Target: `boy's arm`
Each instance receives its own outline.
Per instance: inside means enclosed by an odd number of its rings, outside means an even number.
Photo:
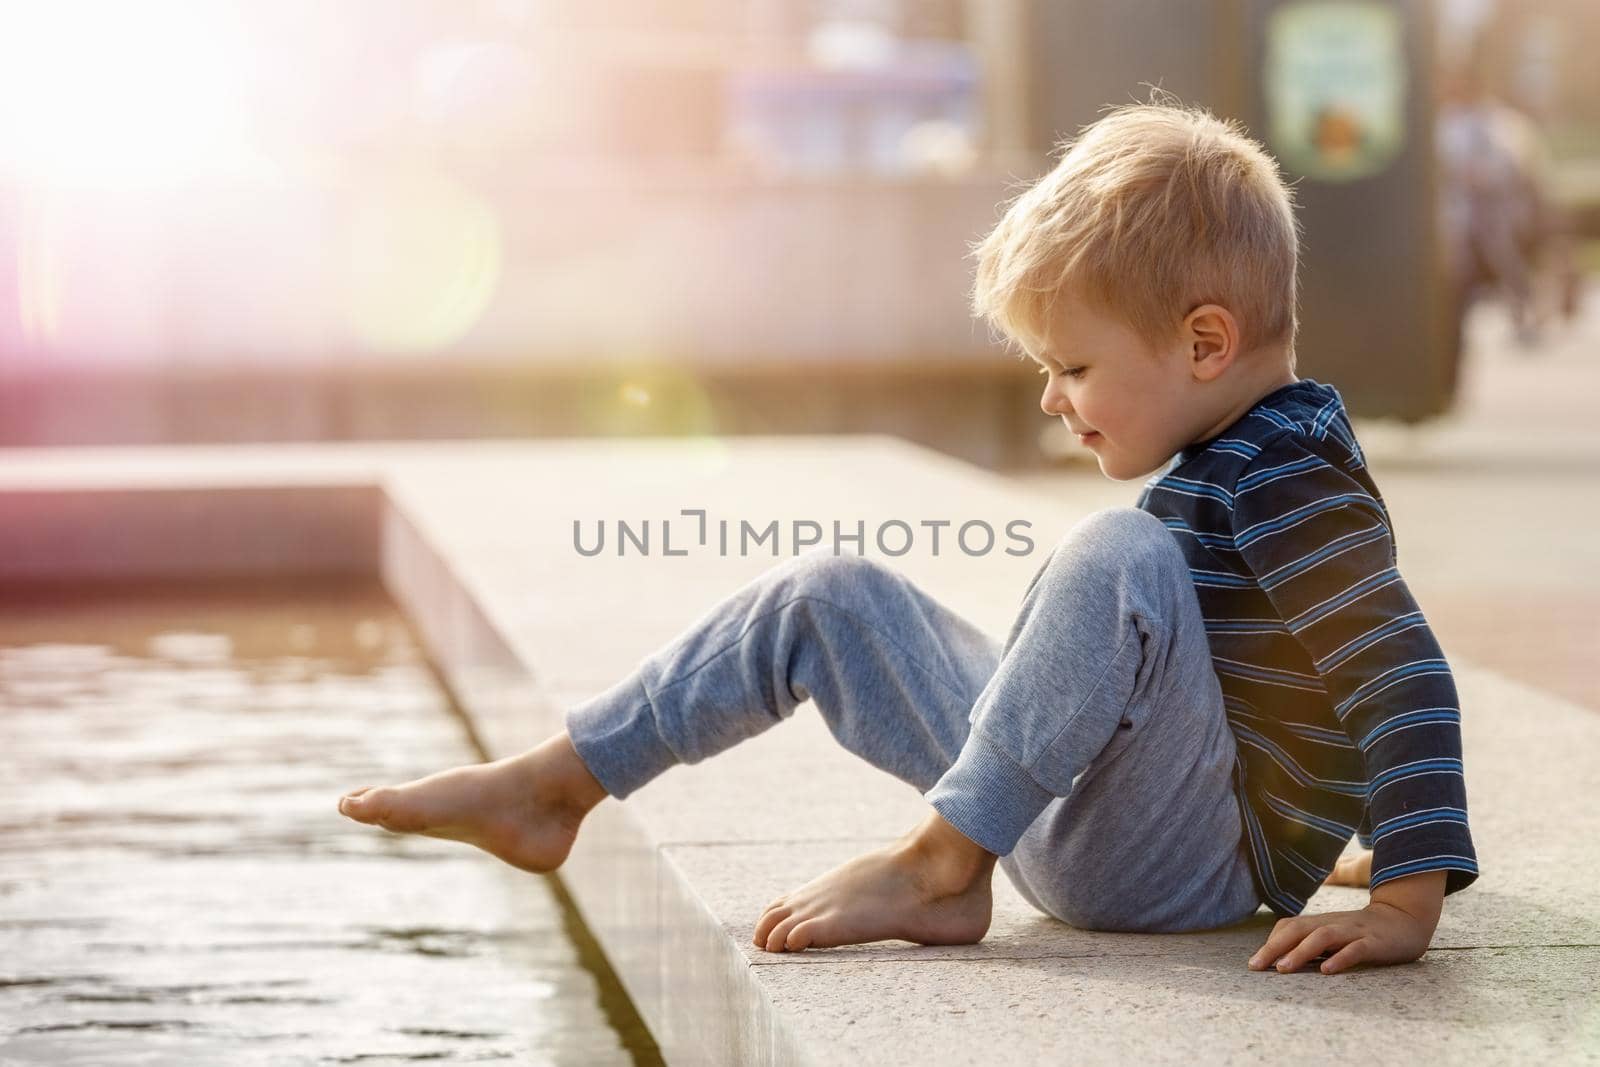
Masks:
[[[1460,890],[1477,878],[1477,864],[1467,824],[1457,693],[1441,649],[1395,565],[1393,542],[1383,509],[1362,484],[1287,433],[1269,442],[1238,478],[1233,503],[1234,545],[1317,670],[1345,732],[1362,755],[1370,785],[1367,814],[1359,830],[1369,830],[1374,855],[1370,884],[1380,904],[1392,896],[1409,896],[1407,887],[1376,895],[1384,884],[1433,870],[1444,874],[1443,894]]]
[[[1371,889],[1371,903],[1393,908],[1412,918],[1421,927],[1425,927],[1429,941],[1440,917],[1445,891],[1445,870],[1434,870],[1393,879]]]

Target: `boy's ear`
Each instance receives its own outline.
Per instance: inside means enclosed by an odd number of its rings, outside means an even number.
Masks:
[[[1184,323],[1184,340],[1189,349],[1193,372],[1200,381],[1211,381],[1221,375],[1240,354],[1238,350],[1240,334],[1236,319],[1225,307],[1215,304],[1204,304],[1197,307],[1186,316]]]

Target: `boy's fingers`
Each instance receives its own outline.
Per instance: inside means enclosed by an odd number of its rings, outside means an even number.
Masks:
[[[1317,928],[1309,926],[1304,917],[1297,917],[1293,919],[1281,920],[1266,942],[1249,961],[1250,968],[1259,969],[1269,969],[1274,967],[1279,959],[1283,959],[1298,945]]]
[[[1269,967],[1300,939],[1302,927],[1287,924],[1286,920],[1281,920],[1266,942],[1249,961],[1249,966],[1256,969],[1263,969]]]
[[[1369,957],[1366,938],[1359,938],[1348,944],[1321,965],[1322,972],[1326,974],[1338,973],[1358,963],[1366,961]]]
[[[1311,959],[1321,954],[1331,946],[1342,941],[1345,937],[1331,926],[1321,926],[1312,931],[1298,944],[1285,953],[1278,966],[1279,970],[1285,973],[1296,971]]]

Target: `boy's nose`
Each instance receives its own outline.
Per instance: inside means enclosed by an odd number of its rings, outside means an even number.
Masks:
[[[1064,414],[1063,406],[1065,398],[1055,387],[1052,383],[1044,389],[1040,399],[1040,407],[1045,415],[1059,415]]]

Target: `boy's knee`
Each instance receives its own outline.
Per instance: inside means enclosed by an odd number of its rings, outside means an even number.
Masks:
[[[875,587],[893,576],[894,572],[887,564],[869,557],[852,554],[834,554],[831,547],[811,550],[785,562],[780,569],[785,584],[793,595],[810,595],[836,601]]]
[[[1119,547],[1144,540],[1157,541],[1160,537],[1171,538],[1164,524],[1150,512],[1131,506],[1105,508],[1087,515],[1071,528],[1064,538],[1069,540],[1077,538],[1102,544],[1109,543]]]
[[[1132,568],[1143,571],[1181,568],[1187,577],[1187,564],[1167,527],[1151,513],[1135,507],[1117,507],[1097,511],[1083,518],[1064,534],[1050,559],[1046,569],[1068,569],[1078,573],[1087,568],[1099,573],[1116,573]]]

